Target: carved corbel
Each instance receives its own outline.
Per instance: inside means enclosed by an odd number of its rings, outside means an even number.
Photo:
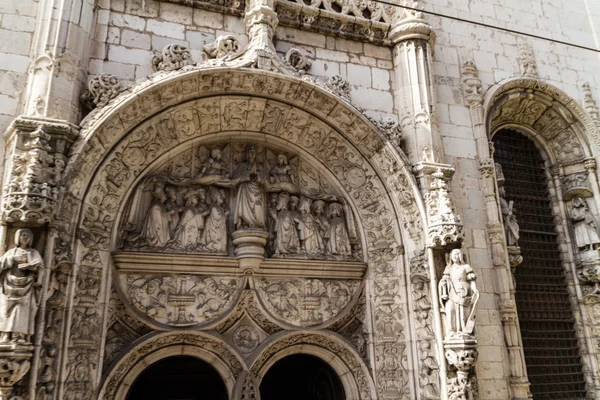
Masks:
[[[454,173],[454,169],[448,165],[431,163],[420,163],[416,168],[417,174],[421,176],[423,182],[429,182],[429,190],[425,195],[425,201],[427,209],[428,225],[427,242],[427,246],[431,248],[442,248],[449,245],[461,243],[464,239],[463,232],[463,225],[461,217],[455,213],[453,200],[450,195],[449,190],[448,183]]]
[[[121,87],[118,78],[111,74],[105,73],[97,75],[91,77],[88,82],[88,89],[81,96],[82,103],[90,109],[101,108],[105,106],[120,93]]]
[[[527,41],[523,39],[519,39],[518,44],[518,56],[519,66],[521,71],[521,75],[528,78],[533,78],[535,79],[539,77],[538,74],[537,65],[533,49],[531,47]]]
[[[481,125],[483,122],[483,107],[482,82],[478,75],[478,71],[473,61],[466,61],[462,66],[461,70],[463,87],[463,94],[465,101],[470,108],[472,120],[474,126]]]
[[[194,64],[192,59],[190,50],[185,46],[178,44],[169,44],[163,48],[162,52],[156,52],[152,59],[153,71],[171,71],[183,68],[185,66]]]
[[[28,117],[19,117],[12,123],[5,136],[9,157],[7,180],[3,188],[2,219],[6,222],[22,222],[37,225],[53,221],[55,208],[62,191],[62,174],[67,161],[66,153],[71,144],[76,138],[78,131],[77,127],[66,122],[47,119]]]

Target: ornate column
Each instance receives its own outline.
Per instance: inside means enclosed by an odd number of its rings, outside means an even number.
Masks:
[[[500,176],[502,168],[496,168],[490,149],[490,145],[484,121],[482,88],[477,69],[473,62],[467,61],[462,66],[463,96],[470,110],[479,161],[480,183],[486,200],[487,222],[487,232],[490,243],[495,275],[495,291],[499,298],[498,304],[508,352],[511,372],[510,385],[513,399],[526,399],[530,396],[521,339],[514,293],[514,287],[511,268],[516,268],[522,261],[520,250],[515,242],[512,247],[506,246],[506,241],[504,227],[501,217],[499,204],[505,200],[499,197],[496,182],[500,185],[503,180]],[[512,213],[512,207],[507,203],[505,208]]]
[[[442,146],[434,115],[435,102],[432,81],[432,49],[435,39],[435,34],[431,26],[425,21],[421,12],[410,11],[405,14],[403,19],[393,24],[388,36],[394,45],[394,69],[398,86],[397,100],[400,124],[402,128],[406,151],[412,163],[425,162],[441,162],[440,157]]]

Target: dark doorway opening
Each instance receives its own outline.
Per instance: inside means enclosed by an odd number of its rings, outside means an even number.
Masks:
[[[345,400],[345,394],[341,381],[333,369],[326,363],[319,358],[311,355],[301,354],[294,354],[286,357],[276,362],[267,372],[260,386],[261,400]]]
[[[217,371],[207,362],[191,356],[172,356],[159,361],[151,365],[137,377],[127,395],[126,400],[145,400],[149,399],[164,400],[228,400],[228,396],[226,386]]]

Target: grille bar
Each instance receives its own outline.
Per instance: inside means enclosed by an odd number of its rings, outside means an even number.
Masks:
[[[543,159],[534,143],[516,131],[504,130],[494,136],[495,161],[502,165],[505,181],[506,199],[514,201],[514,211],[521,229],[519,243],[524,261],[517,269],[515,277],[517,283],[516,300],[528,374],[534,399],[586,399],[586,388],[574,324],[574,318],[565,280],[564,268],[561,262]]]

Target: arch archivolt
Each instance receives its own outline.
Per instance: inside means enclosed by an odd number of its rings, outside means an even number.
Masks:
[[[287,356],[295,354],[309,354],[320,358],[331,366],[340,378],[345,391],[346,399],[351,400],[376,399],[377,397],[373,381],[364,362],[351,345],[338,335],[330,331],[306,332],[282,332],[273,336],[259,347],[248,359],[249,369],[254,375],[259,385],[267,372],[276,362]]]
[[[253,141],[298,153],[346,198],[356,218],[365,263],[370,306],[366,315],[373,315],[373,342],[375,358],[370,361],[375,374],[381,378],[380,395],[411,391],[409,384],[419,381],[409,375],[418,368],[406,365],[406,338],[414,335],[406,322],[409,295],[404,275],[411,273],[405,256],[415,257],[425,244],[423,203],[409,164],[402,153],[382,136],[374,124],[342,99],[308,82],[263,71],[217,69],[187,71],[161,78],[120,96],[88,118],[83,125],[81,140],[75,146],[65,173],[68,182],[59,213],[59,226],[66,231],[77,230],[79,241],[75,243],[76,264],[82,266],[78,281],[92,274],[100,289],[93,293],[94,301],[80,305],[81,294],[76,287],[74,310],[81,306],[88,318],[91,313],[100,320],[107,318],[107,310],[94,304],[105,304],[111,283],[120,275],[112,267],[115,259],[112,252],[118,248],[120,224],[127,216],[125,205],[135,186],[159,165],[175,157],[187,147],[225,141]],[[70,372],[82,361],[88,362],[89,376],[99,376],[100,352],[71,346],[64,365],[67,390],[78,385],[77,376]],[[358,384],[361,398],[374,398],[372,391],[364,382],[371,379],[365,365],[350,364],[350,358],[343,363],[356,373],[358,368],[364,376]],[[324,343],[316,346],[332,346],[348,354],[349,345],[337,343],[330,337],[316,334]],[[305,329],[302,325],[271,315],[270,319],[286,329]],[[224,269],[235,270],[235,259],[224,257],[219,262]],[[202,329],[208,329],[225,321],[232,307],[223,314]],[[349,312],[357,297],[356,293],[342,314]],[[126,368],[122,358],[113,368]],[[173,329],[160,325],[151,325],[156,329]],[[72,327],[71,336],[76,335],[76,328]]]
[[[517,131],[532,140],[547,164],[546,170],[549,186],[549,195],[557,233],[557,241],[561,246],[561,256],[575,319],[575,328],[583,339],[579,343],[589,388],[596,385],[592,370],[596,372],[599,358],[592,339],[598,323],[585,315],[591,314],[584,304],[594,297],[595,288],[599,281],[595,273],[588,274],[591,265],[600,265],[600,260],[597,255],[583,254],[575,243],[571,221],[572,199],[582,197],[597,221],[600,208],[600,192],[598,184],[596,159],[600,145],[600,138],[596,124],[578,103],[565,93],[550,84],[533,79],[520,78],[508,80],[497,85],[486,94],[484,105],[488,135],[491,141],[494,135],[504,129]]]
[[[211,364],[217,371],[223,380],[231,397],[236,380],[245,367],[245,363],[235,350],[217,336],[206,332],[190,331],[181,332],[151,333],[139,339],[130,347],[120,354],[117,360],[106,374],[101,387],[98,398],[104,400],[118,400],[125,399],[128,391],[137,377],[148,367],[152,364],[167,357],[185,355],[196,357]]]

